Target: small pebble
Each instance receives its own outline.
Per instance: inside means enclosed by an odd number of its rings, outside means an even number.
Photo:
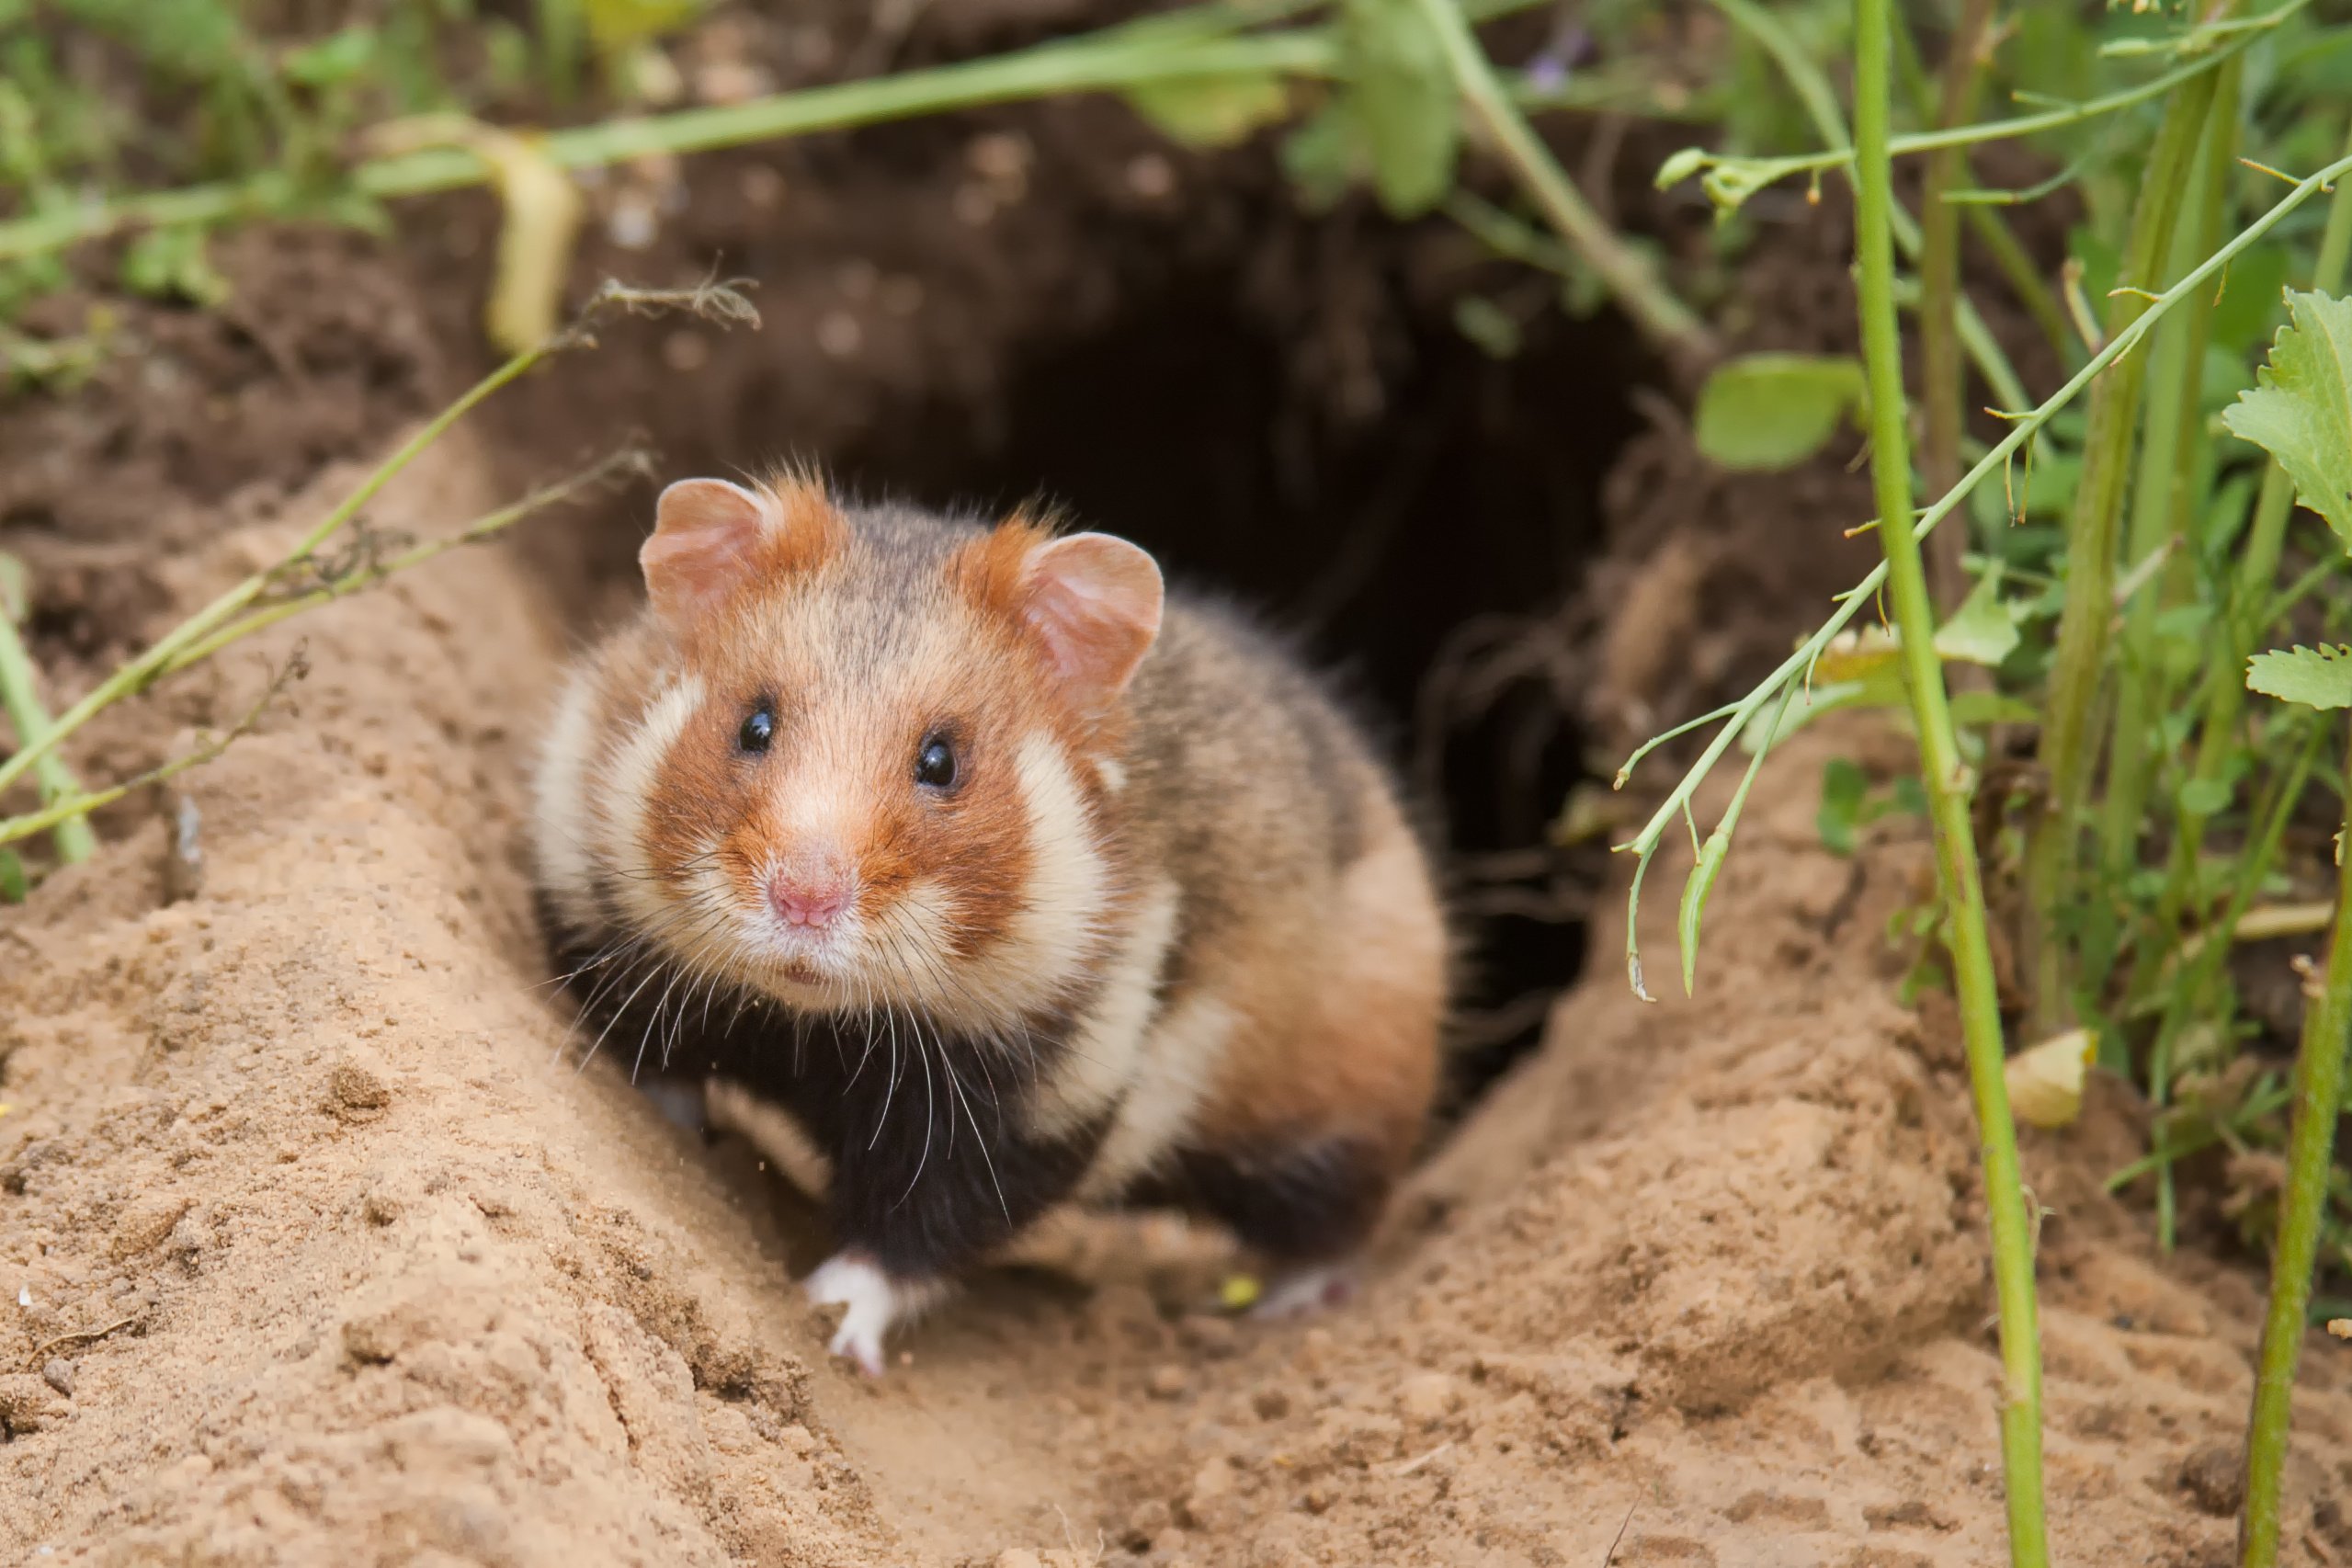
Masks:
[[[1184,1393],[1188,1386],[1188,1378],[1181,1367],[1174,1364],[1166,1364],[1156,1369],[1150,1376],[1149,1391],[1155,1397],[1163,1399],[1174,1399]]]
[[[1429,1371],[1407,1378],[1400,1387],[1397,1397],[1398,1413],[1410,1420],[1430,1423],[1441,1420],[1453,1413],[1460,1403],[1460,1395],[1454,1379],[1442,1372]]]
[[[42,1371],[43,1380],[60,1394],[72,1398],[74,1391],[74,1369],[72,1363],[61,1358],[51,1358],[46,1363]]]
[[[1253,1395],[1253,1405],[1259,1418],[1269,1421],[1278,1420],[1287,1415],[1291,1408],[1290,1397],[1286,1392],[1278,1388],[1262,1388]]]

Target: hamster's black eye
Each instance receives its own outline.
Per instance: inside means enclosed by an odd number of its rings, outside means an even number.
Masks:
[[[926,738],[918,751],[915,770],[915,780],[920,786],[943,790],[952,787],[958,776],[958,761],[952,744],[946,736],[935,734]]]
[[[767,751],[773,740],[774,718],[769,710],[763,706],[745,718],[738,733],[738,746],[744,753],[756,755]]]

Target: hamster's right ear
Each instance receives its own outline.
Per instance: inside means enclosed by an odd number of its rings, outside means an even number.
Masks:
[[[822,493],[804,486],[783,492],[752,490],[717,479],[688,479],[671,483],[657,499],[655,530],[640,550],[640,562],[653,610],[675,630],[685,631],[745,587],[815,562],[835,544],[841,520]]]

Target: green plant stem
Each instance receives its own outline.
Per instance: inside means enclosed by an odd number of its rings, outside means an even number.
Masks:
[[[656,154],[678,155],[960,109],[1066,94],[1119,90],[1168,80],[1268,73],[1312,78],[1332,76],[1340,70],[1340,51],[1328,29],[1301,28],[1260,35],[1229,36],[1233,28],[1303,7],[1203,6],[990,58],[775,94],[736,104],[700,107],[552,131],[539,145],[558,166],[577,171]],[[0,261],[23,259],[137,228],[210,224],[299,210],[305,189],[288,171],[272,170],[247,177],[82,202],[0,222]],[[357,193],[378,201],[411,198],[485,184],[492,172],[473,153],[455,148],[437,148],[361,161],[347,172]],[[1514,83],[1506,96],[1534,107],[1573,108],[1587,103],[1584,85],[1572,82],[1555,90]],[[1525,8],[1528,0],[1490,0],[1467,7],[1476,20]],[[1590,96],[1595,105],[1623,109],[1623,87],[1604,82]]]
[[[43,741],[53,725],[39,697],[39,674],[4,607],[0,607],[0,705],[15,729],[20,752]],[[48,804],[79,794],[80,787],[69,767],[52,750],[38,757],[35,772],[40,799]],[[85,861],[96,852],[96,837],[85,819],[62,820],[51,835],[60,863],[72,864]]]
[[[1660,281],[1647,259],[1629,247],[1586,202],[1507,96],[1455,0],[1417,0],[1420,10],[1437,39],[1463,101],[1551,225],[1594,270],[1610,294],[1652,340],[1700,364],[1715,358],[1719,349],[1712,331]]]
[[[5,790],[75,730],[111,703],[139,694],[175,669],[186,667],[183,656],[280,583],[285,572],[310,560],[387,484],[474,407],[550,357],[594,343],[587,329],[599,315],[613,310],[649,314],[683,309],[724,324],[757,318],[743,297],[722,286],[671,291],[633,290],[608,282],[570,325],[509,358],[429,420],[300,540],[278,564],[248,576],[186,619],[140,654],[120,666],[54,722],[39,740],[28,742],[0,767],[0,791]]]
[[[2311,4],[2312,0],[2289,0],[2284,6],[2230,31],[2232,40],[2138,86],[2032,114],[1959,128],[1911,133],[1892,138],[1889,146],[1896,157],[1928,153],[1951,145],[1970,146],[2031,136],[2076,125],[2161,97],[2204,75],[2258,42],[2277,25]],[[1852,166],[1853,150],[1841,146],[1813,153],[1768,158],[1703,155],[1690,170],[1740,170],[1743,194],[1791,176]]]
[[[2159,1126],[2171,1090],[2177,1043],[2190,1020],[2202,1015],[2226,962],[2236,928],[2253,904],[2276,858],[2324,735],[2324,726],[2312,725],[2310,737],[2280,782],[2267,811],[2261,813],[2262,826],[2243,849],[2233,880],[2233,892],[2224,914],[2198,947],[2184,973],[2175,978],[2151,1052],[2148,1085],[2150,1102]],[[2157,1229],[2160,1252],[2169,1255],[2176,1240],[2177,1206],[2171,1160],[2157,1162]]]
[[[1928,490],[1939,494],[1957,483],[1960,472],[1966,385],[1958,322],[1960,283],[1960,210],[1943,199],[1966,167],[1966,149],[1942,148],[1930,157],[1923,199],[1919,263],[1921,381],[1926,416],[1921,467]],[[1992,15],[1992,0],[1964,0],[1960,19],[1948,45],[1937,109],[1937,123],[1948,130],[1973,120],[1984,74],[1979,51]],[[1938,606],[1955,606],[1967,590],[1961,558],[1968,542],[1966,529],[1952,528],[1932,537],[1930,544],[1930,586]]]
[[[2037,756],[2049,791],[2027,849],[2027,933],[2021,949],[2036,955],[2030,1017],[2037,1034],[2056,1033],[2072,1018],[2074,938],[2064,930],[2066,911],[2078,900],[2078,834],[2099,750],[2094,727],[2112,619],[2117,539],[2147,356],[2129,356],[2093,387],[2080,480],[2067,528],[2065,589]],[[2147,310],[2146,290],[2158,280],[2173,241],[2175,222],[2217,84],[2208,72],[2183,83],[2170,101],[2150,155],[2104,331],[2110,343]]]
[[[2280,1198],[2268,1309],[2262,1336],[2247,1437],[2245,1503],[2240,1529],[2241,1568],[2275,1568],[2280,1535],[2281,1487],[2287,1453],[2295,1372],[2306,1328],[2317,1242],[2327,1192],[2335,1130],[2340,1109],[2347,1040],[2352,1038],[2352,868],[2339,854],[2335,907],[2322,990],[2308,1005],[2296,1062],[2286,1183]],[[2352,794],[2346,794],[2345,819],[2346,844],[2352,844]],[[2352,750],[2346,750],[2346,778],[2352,779]]]
[[[2156,298],[2138,319],[2101,347],[2065,383],[2035,408],[2011,420],[2008,433],[1986,451],[1959,484],[1916,516],[1912,532],[1923,540],[1987,477],[2003,470],[2055,414],[2063,409],[2113,363],[2137,347],[2162,316],[2214,279],[2236,256],[2257,244],[2290,213],[2352,169],[2351,153],[2301,181],[2261,216],[2246,225],[2177,284]],[[1678,733],[1721,718],[1722,726],[1633,837],[1615,847],[1633,854],[1644,868],[1704,779],[1733,744],[1790,680],[1800,679],[1885,584],[1888,569],[1883,561],[1840,597],[1838,608],[1785,660],[1740,699],[1678,728]],[[1639,969],[1638,922],[1628,918],[1628,969]],[[1638,909],[1639,872],[1629,912]],[[1621,768],[1615,783],[1621,789],[1629,771]],[[1658,743],[1652,741],[1634,755],[1642,755]]]
[[[2193,524],[2180,491],[2195,472],[2195,458],[2207,441],[2201,415],[2202,369],[2215,302],[2212,294],[2200,294],[2159,327],[2152,347],[2137,474],[2132,483],[2127,559],[2137,564],[2166,548],[2190,556],[2195,540],[2175,535],[2175,522]],[[2165,697],[2154,689],[2158,654],[2153,624],[2163,598],[2152,586],[2135,596],[2125,610],[2107,790],[2099,809],[2102,856],[2107,878],[2118,882],[2139,864],[2153,770],[2149,764],[2151,730]],[[2210,249],[2221,233],[2237,144],[2240,62],[2234,60],[2215,74],[2216,89],[2184,220],[2177,227],[2165,277],[2178,277]]]
[[[256,600],[270,586],[278,568],[251,574],[185,620],[143,653],[126,663],[0,767],[0,790],[5,789],[106,706],[143,691],[170,669],[176,658]],[[436,442],[465,413],[566,344],[558,336],[513,357],[428,422],[307,534],[285,557],[288,563],[310,556],[343,528],[389,481]]]
[[[1960,753],[1934,638],[1936,620],[1918,539],[1911,528],[1880,528],[1932,816],[1970,1076],[1978,1122],[1991,1233],[2004,1375],[2001,1418],[2011,1559],[2014,1568],[2042,1568],[2048,1560],[2042,1513],[2040,1354],[2036,1313],[2033,1247],[2004,1073],[2005,1056],[1971,810],[1973,779]],[[1891,0],[1856,0],[1855,105],[1858,231],[1862,331],[1870,390],[1872,472],[1880,517],[1903,518],[1913,511],[1902,362],[1895,306],[1889,112]]]
[[[1711,0],[1717,9],[1757,41],[1786,76],[1823,141],[1835,147],[1850,148],[1852,140],[1839,109],[1836,93],[1801,43],[1771,10],[1751,0]],[[1960,341],[2003,408],[2020,409],[2028,402],[2021,382],[1965,292],[1956,296],[1957,327]],[[1924,243],[1919,222],[1898,202],[1891,209],[1895,242],[1907,259],[1918,261]],[[1853,173],[1849,158],[1845,173],[1850,184]]]
[[[2199,707],[2197,745],[2190,777],[2208,785],[2222,781],[2236,749],[2247,694],[2244,683],[2246,662],[2267,623],[2288,527],[2294,506],[2293,485],[2282,469],[2273,462],[2265,472],[2210,664],[2207,667]],[[2159,937],[2150,944],[2152,958],[2164,945],[2163,933],[2176,933],[2192,899],[2203,905],[2198,870],[2209,818],[2176,801],[2171,858],[2157,916]],[[2331,295],[2341,291],[2352,259],[2352,186],[2334,192],[2311,281],[2312,289]],[[2346,136],[2346,154],[2352,157],[2352,136]]]

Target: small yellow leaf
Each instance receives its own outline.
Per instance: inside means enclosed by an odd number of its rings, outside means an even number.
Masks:
[[[2352,1319],[2337,1318],[2327,1321],[2326,1330],[2333,1336],[2343,1339],[2352,1339]]]
[[[505,206],[493,290],[485,313],[485,328],[495,348],[517,354],[551,335],[559,324],[561,301],[583,214],[584,201],[569,173],[546,154],[543,136],[507,131],[454,115],[432,115],[380,126],[370,137],[378,152],[411,151],[436,145],[460,145],[482,159]]]
[[[1812,678],[1819,684],[1833,685],[1858,679],[1896,662],[1901,649],[1893,634],[1876,625],[1841,633],[1825,646],[1812,666]]]
[[[1244,1273],[1228,1276],[1221,1286],[1220,1295],[1222,1305],[1229,1310],[1239,1311],[1246,1309],[1257,1301],[1262,1291],[1262,1286],[1256,1278]]]
[[[2050,1039],[2009,1059],[2005,1069],[2006,1086],[2017,1119],[2037,1128],[2054,1129],[2071,1124],[2080,1113],[2087,1068],[2096,1054],[2096,1031],[2080,1028]]]
[[[2234,930],[2234,937],[2239,942],[2254,942],[2278,937],[2314,934],[2326,930],[2333,915],[2333,903],[2327,900],[2303,903],[2258,906],[2246,912]]]

